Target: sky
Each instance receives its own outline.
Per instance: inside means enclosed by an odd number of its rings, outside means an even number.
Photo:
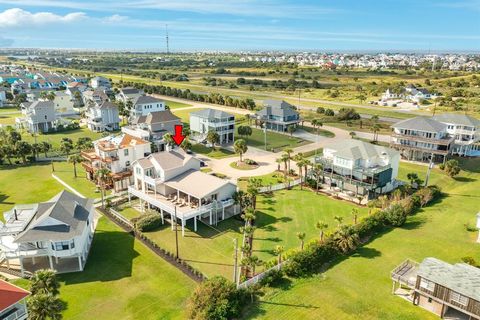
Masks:
[[[168,24],[170,51],[236,51],[243,50],[310,51],[419,51],[424,52],[463,51],[480,52],[480,0],[334,0],[188,0],[63,0],[0,0],[0,47],[63,48],[110,49],[121,50],[166,50],[165,29]]]

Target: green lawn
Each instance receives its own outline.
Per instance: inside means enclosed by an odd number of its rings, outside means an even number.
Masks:
[[[168,107],[172,110],[180,108],[190,107],[192,106],[191,104],[183,103],[180,102],[163,99]]]
[[[391,281],[389,277],[390,271],[404,260],[410,258],[420,262],[426,257],[436,257],[452,263],[459,262],[462,256],[480,257],[480,246],[475,243],[476,234],[465,231],[464,223],[474,224],[480,196],[480,160],[470,160],[467,164],[471,171],[462,172],[457,179],[449,178],[437,169],[433,169],[430,181],[440,186],[448,195],[433,206],[427,207],[415,216],[410,217],[403,227],[380,235],[349,257],[335,261],[327,271],[315,277],[301,280],[288,280],[282,287],[269,291],[257,306],[250,309],[245,318],[280,319],[288,318],[297,319],[438,319],[438,317],[397,297],[391,295]],[[405,179],[408,172],[417,172],[421,178],[425,176],[426,166],[402,163],[399,177]],[[321,205],[318,210],[324,210]]]
[[[323,136],[328,138],[332,138],[336,136],[335,135],[333,132],[323,129],[319,128],[315,128],[307,126],[302,126],[301,129],[310,133],[314,134],[318,134],[319,136]]]
[[[172,113],[179,117],[183,123],[189,123],[190,117],[190,113],[193,112],[205,109],[203,108],[191,108],[193,109],[179,110],[172,110]]]
[[[87,197],[94,198],[100,198],[101,196],[100,192],[97,192],[97,188],[95,183],[86,179],[86,172],[81,164],[76,164],[77,172],[77,176],[75,179],[73,168],[73,164],[66,162],[54,162],[55,171],[55,175],[83,195]],[[107,191],[107,195],[111,192]]]
[[[296,236],[296,232],[306,232],[309,239],[315,237],[319,234],[314,225],[319,219],[328,223],[331,229],[335,229],[336,223],[333,218],[336,215],[344,216],[346,222],[351,220],[351,209],[356,206],[349,203],[332,199],[323,195],[317,195],[313,192],[296,188],[289,191],[280,191],[271,196],[258,196],[258,207],[254,245],[255,255],[266,262],[274,257],[273,250],[276,245],[283,245],[287,249],[299,246],[299,242]],[[193,232],[193,221],[188,221],[184,238],[179,231],[179,255],[188,262],[208,276],[220,274],[230,279],[233,274],[233,239],[237,238],[240,244],[242,237],[239,228],[245,224],[238,216],[221,222],[216,226],[210,226],[199,222],[197,232]],[[155,231],[145,233],[162,247],[172,252],[175,252],[175,235],[171,227],[167,222],[164,226]],[[360,208],[360,215],[364,215],[368,211],[364,208]]]
[[[201,154],[211,158],[218,159],[226,158],[235,156],[236,155],[233,151],[222,148],[217,147],[214,149],[211,148],[199,143],[200,144],[193,144],[191,150],[195,153]]]
[[[53,148],[58,149],[60,146],[60,141],[64,138],[70,138],[75,144],[79,137],[89,137],[93,140],[96,140],[102,137],[104,135],[102,133],[92,132],[88,128],[84,127],[79,129],[66,131],[62,132],[45,134],[39,134],[35,137],[37,142],[46,141],[50,142],[52,144]],[[23,139],[31,143],[35,142],[34,136],[28,133],[24,133],[22,136]]]
[[[239,170],[251,170],[255,169],[259,167],[258,165],[253,165],[245,163],[246,162],[232,161],[234,162],[230,163],[230,167]]]
[[[16,117],[20,117],[22,116],[21,112],[9,113],[7,114],[0,112],[0,124],[3,125],[10,125],[14,126],[15,124],[15,119]]]
[[[311,143],[311,142],[285,134],[283,134],[271,131],[267,131],[267,138],[266,136],[267,144],[267,150],[277,152],[287,147],[293,148]],[[252,128],[252,135],[246,138],[247,145],[250,146],[265,149],[265,135],[263,130],[253,127]]]
[[[253,178],[261,180],[263,186],[279,184],[284,182],[284,177],[283,172],[275,172],[261,176],[256,176]],[[250,177],[242,177],[238,179],[237,183],[238,187],[242,190],[246,190],[247,184]],[[283,170],[283,165],[281,166],[282,170]]]

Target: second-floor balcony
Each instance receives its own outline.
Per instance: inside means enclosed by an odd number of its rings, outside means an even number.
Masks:
[[[393,132],[392,133],[392,137],[404,139],[402,140],[410,140],[414,141],[425,142],[440,145],[447,145],[451,144],[454,140],[454,137],[448,136],[447,136],[440,138],[431,138],[420,135],[404,134]]]

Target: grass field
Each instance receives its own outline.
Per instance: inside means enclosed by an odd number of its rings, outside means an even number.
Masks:
[[[211,148],[199,143],[200,144],[194,144],[191,149],[193,152],[210,157],[210,158],[219,159],[231,157],[235,156],[235,152],[222,148],[220,148],[216,147],[215,149]]]
[[[36,137],[37,144],[42,141],[46,141],[51,143],[54,149],[59,149],[62,138],[70,138],[75,144],[79,137],[89,137],[93,140],[96,140],[102,137],[104,135],[102,133],[92,132],[88,128],[84,127],[79,129],[61,132],[45,134],[38,134]],[[22,139],[31,143],[35,142],[34,136],[28,133],[22,134]]]
[[[296,236],[296,232],[306,232],[309,238],[317,236],[318,232],[315,228],[315,224],[319,219],[328,223],[331,229],[335,229],[336,223],[333,218],[336,215],[343,216],[346,223],[351,217],[351,209],[356,206],[349,203],[335,200],[323,195],[317,195],[313,192],[296,188],[290,191],[280,191],[271,196],[259,196],[254,245],[255,255],[265,261],[274,258],[273,250],[276,245],[283,245],[287,249],[299,246],[299,242]],[[233,274],[233,239],[237,238],[241,246],[241,238],[240,227],[245,224],[238,216],[221,222],[216,226],[210,226],[199,222],[197,232],[193,232],[193,221],[188,221],[184,238],[179,232],[179,255],[188,262],[208,276],[220,274],[230,279]],[[175,234],[171,229],[171,225],[167,223],[157,230],[145,233],[162,247],[172,252],[175,252]],[[360,207],[360,216],[365,214],[367,210]],[[132,212],[126,211],[127,215],[131,216]]]
[[[124,232],[105,218],[100,218],[86,267],[83,272],[61,275],[59,278],[62,284],[61,298],[67,302],[68,308],[64,315],[65,319],[157,319],[161,318],[174,319],[182,319],[186,299],[194,288],[194,282],[172,266],[154,254],[128,234]],[[47,200],[63,189],[62,185],[52,178],[50,164],[22,167],[0,166],[0,213],[8,210],[16,204],[33,203]],[[18,285],[27,285],[25,280],[19,280]]]
[[[467,232],[464,223],[474,223],[480,196],[480,160],[470,160],[464,164],[471,170],[462,172],[458,178],[454,179],[448,177],[435,168],[430,178],[431,183],[439,185],[447,196],[434,205],[423,209],[420,213],[409,218],[403,227],[381,234],[351,256],[335,261],[326,272],[312,278],[297,280],[288,280],[281,286],[268,292],[257,306],[249,310],[245,318],[280,319],[286,318],[299,319],[439,319],[433,314],[391,295],[391,281],[389,277],[390,271],[404,260],[410,258],[419,261],[431,256],[445,260],[452,263],[460,261],[461,257],[467,256],[480,257],[480,247],[475,242],[476,234]],[[408,172],[417,172],[421,178],[425,176],[426,167],[412,164],[401,163],[399,178],[405,179]]]
[[[191,108],[193,109],[179,110],[172,110],[172,114],[173,113],[180,118],[183,123],[189,123],[190,113],[193,112],[198,111],[204,109],[202,108]]]
[[[20,117],[22,116],[21,112],[16,112],[12,113],[8,112],[0,112],[0,125],[10,125],[14,126],[15,124],[15,119],[16,117]],[[12,110],[11,112],[13,112]]]
[[[289,147],[293,148],[311,143],[312,142],[297,138],[292,136],[271,131],[267,131],[267,150],[277,152],[284,148]],[[256,147],[261,149],[265,149],[265,139],[263,130],[252,127],[252,135],[245,139],[248,146]]]
[[[166,102],[165,103],[170,109],[171,110],[188,107],[189,107],[193,106],[191,104],[183,103],[175,101],[168,100],[166,99],[162,99]]]

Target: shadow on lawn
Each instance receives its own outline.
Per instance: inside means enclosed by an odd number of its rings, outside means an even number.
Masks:
[[[65,282],[66,285],[98,281],[104,282],[113,281],[132,276],[132,270],[133,260],[140,255],[134,248],[134,237],[127,233],[122,231],[100,231],[96,230],[89,256],[84,271],[75,273],[65,274],[59,276],[60,280]]]

